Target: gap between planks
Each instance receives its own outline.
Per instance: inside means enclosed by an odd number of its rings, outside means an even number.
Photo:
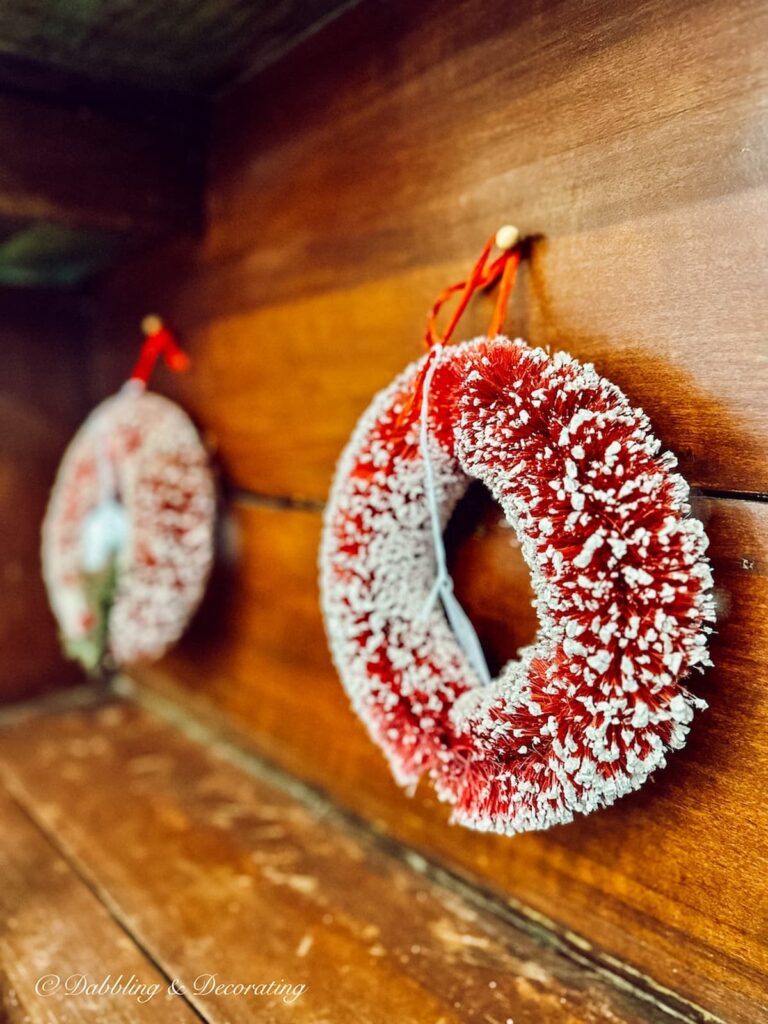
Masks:
[[[228,502],[277,509],[324,513],[326,506],[326,501],[299,498],[288,495],[273,495],[248,489],[235,488],[227,491],[226,497]],[[760,504],[768,503],[768,492],[731,490],[703,487],[691,487],[690,492],[692,500],[699,497],[733,501],[753,502]]]
[[[143,940],[105,886],[101,885],[83,866],[58,833],[47,825],[35,811],[31,801],[27,800],[21,787],[16,785],[12,777],[4,774],[2,778],[3,790],[25,818],[48,842],[66,863],[73,875],[95,898],[118,927],[146,960],[170,987],[174,979],[165,966],[162,957]],[[113,687],[105,687],[99,682],[85,684],[35,700],[22,702],[0,709],[0,729],[8,729],[19,723],[42,716],[95,707],[112,702]],[[216,1024],[214,1017],[210,1016],[188,991],[179,991],[175,995],[197,1019],[208,1024]]]

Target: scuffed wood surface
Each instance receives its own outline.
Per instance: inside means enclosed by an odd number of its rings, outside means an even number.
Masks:
[[[103,1020],[115,1024],[141,1024],[162,1019],[170,1024],[192,1024],[198,1017],[181,999],[165,996],[169,984],[72,869],[56,847],[0,787],[0,879],[0,919],[0,1019],[6,1024],[84,1024]],[[145,986],[148,994],[158,985],[157,994],[146,1003],[130,996],[117,994],[67,995],[61,990],[68,984],[76,992],[79,976],[86,975],[88,984],[115,983],[121,974],[127,987],[133,975],[136,987]]]
[[[181,734],[134,705],[113,705],[36,717],[9,728],[0,740],[0,774],[29,814],[51,835],[169,977],[181,980],[202,1019],[220,1024],[293,1021],[311,1024],[455,1024],[477,1020],[490,1024],[639,1024],[670,1019],[653,1005],[615,989],[590,970],[581,968],[419,872],[360,833],[350,831],[324,806],[313,809]],[[269,998],[191,995],[196,976],[215,972],[223,982],[283,980],[308,987],[290,1006]],[[74,953],[86,966],[96,955],[86,943]],[[52,913],[64,910],[55,891],[48,895]],[[11,879],[16,891],[34,882],[22,875]],[[118,946],[109,955],[119,961],[123,953]]]
[[[693,688],[710,702],[710,709],[696,718],[689,744],[640,792],[599,813],[545,833],[508,838],[479,835],[446,824],[447,814],[424,783],[412,801],[394,786],[383,758],[354,716],[329,660],[316,596],[315,555],[320,533],[320,513],[238,504],[229,531],[232,563],[221,562],[212,590],[193,630],[169,660],[134,673],[140,680],[198,704],[205,714],[220,708],[261,752],[395,835],[551,917],[665,985],[731,1020],[752,1024],[763,1014],[768,977],[767,811],[761,795],[768,787],[768,703],[763,682],[768,646],[768,505],[700,498],[697,509],[708,529],[718,591],[719,620],[712,650],[717,669],[692,680]],[[528,574],[495,507],[482,501],[464,510],[455,532],[465,538],[452,557],[458,592],[494,662],[500,663],[534,637]],[[467,572],[466,558],[483,570],[477,577]]]

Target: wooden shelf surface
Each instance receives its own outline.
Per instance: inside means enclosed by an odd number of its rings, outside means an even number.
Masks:
[[[652,999],[615,987],[610,979],[519,928],[462,885],[438,874],[407,850],[361,829],[318,798],[309,799],[228,743],[199,742],[173,724],[134,703],[111,699],[6,719],[0,739],[0,820],[5,838],[1,852],[0,1017],[9,1024],[96,1021],[311,1022],[315,1024],[453,1024],[471,1020],[487,1024],[578,1024],[659,1022],[672,1019]],[[154,995],[142,1002],[127,993],[64,994],[66,979],[81,975],[91,984],[134,980]],[[282,995],[229,994],[195,990],[197,978],[216,974],[216,985],[286,985]],[[58,990],[43,994],[38,978],[60,978]],[[172,981],[183,994],[167,995]]]

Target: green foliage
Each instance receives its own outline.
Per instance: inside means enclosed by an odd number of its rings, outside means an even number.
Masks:
[[[114,554],[107,562],[104,568],[94,573],[83,573],[82,578],[83,589],[88,609],[92,612],[94,619],[92,626],[85,636],[78,639],[64,638],[63,643],[67,656],[79,662],[90,675],[100,675],[103,669],[108,647],[109,618],[116,594],[118,578],[117,559]]]

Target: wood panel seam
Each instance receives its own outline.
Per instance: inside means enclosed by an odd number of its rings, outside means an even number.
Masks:
[[[326,512],[326,502],[310,498],[297,498],[291,495],[270,495],[260,490],[255,490],[245,487],[225,488],[224,499],[229,504],[238,504],[273,509],[283,509],[294,512]],[[715,498],[722,501],[745,502],[754,502],[760,505],[768,504],[768,493],[763,490],[728,490],[715,487],[690,487],[691,498]]]
[[[276,509],[316,512],[322,513],[325,508],[326,502],[321,500],[300,498],[289,495],[272,495],[262,492],[240,488],[235,488],[225,492],[225,498],[231,503],[238,503]]]
[[[768,492],[758,491],[754,492],[737,490],[729,490],[713,488],[705,488],[691,487],[691,495],[694,497],[699,496],[724,500],[729,500],[760,503],[768,503]]]
[[[225,499],[230,503],[239,503],[246,505],[278,509],[318,512],[323,513],[327,502],[316,499],[307,499],[285,494],[270,494],[256,490],[238,487],[225,491]],[[768,492],[760,491],[732,490],[704,487],[690,487],[691,498],[701,497],[743,502],[768,503]]]

